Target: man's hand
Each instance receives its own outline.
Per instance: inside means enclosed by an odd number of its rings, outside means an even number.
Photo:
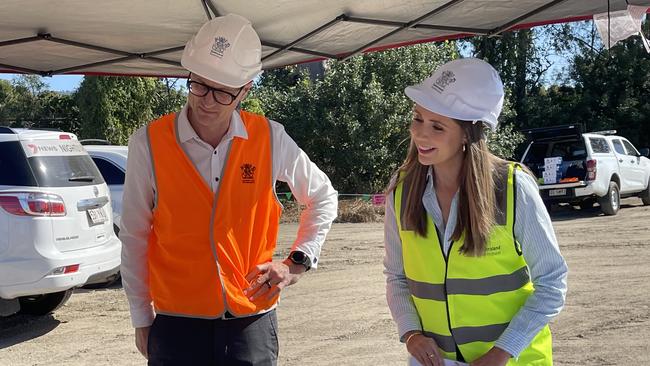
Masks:
[[[497,347],[493,347],[485,354],[470,364],[470,366],[503,366],[507,364],[509,360],[512,356],[507,352]]]
[[[144,357],[148,359],[148,353],[147,349],[149,333],[150,331],[150,327],[142,327],[138,328],[135,328],[135,340],[136,346],[139,351]]]
[[[296,265],[287,258],[282,262],[269,262],[258,265],[245,277],[250,283],[250,287],[244,290],[244,294],[252,301],[264,296],[269,300],[278,295],[284,288],[297,282],[306,269],[303,265]]]
[[[406,346],[409,353],[423,366],[443,366],[444,362],[438,350],[438,346],[434,340],[425,336],[420,331],[413,331],[415,332],[410,332],[405,335],[406,340]]]

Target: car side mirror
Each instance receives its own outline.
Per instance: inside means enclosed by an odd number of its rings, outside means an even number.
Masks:
[[[640,150],[640,154],[641,156],[650,157],[650,149],[648,148],[643,148],[641,149]]]

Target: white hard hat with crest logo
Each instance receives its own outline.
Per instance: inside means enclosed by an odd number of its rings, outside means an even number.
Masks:
[[[487,62],[474,58],[466,58],[451,61],[441,66],[428,78],[418,85],[410,86],[405,89],[405,94],[412,100],[427,110],[451,118],[464,121],[477,122],[481,121],[494,130],[498,124],[498,118],[502,109],[504,98],[504,88],[501,80],[496,70]]]
[[[235,14],[229,14],[211,20],[205,23],[186,45],[181,60],[182,66],[191,72],[212,81],[229,87],[238,88],[243,86],[262,73],[261,50],[261,43],[259,37],[253,28],[250,21],[243,17]]]

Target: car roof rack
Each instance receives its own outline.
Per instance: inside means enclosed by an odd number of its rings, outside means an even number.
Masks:
[[[605,130],[589,132],[592,134],[607,135],[615,135],[617,132],[617,130],[612,129],[610,130]]]
[[[581,124],[570,124],[568,125],[562,125],[528,129],[521,130],[528,140],[542,140],[563,138],[572,137],[576,137],[580,136],[583,132],[584,128]]]
[[[110,141],[102,139],[83,139],[78,141],[82,144],[80,145],[112,145],[110,142]]]
[[[16,130],[15,132],[12,128],[5,126],[0,126],[0,134],[16,134]]]

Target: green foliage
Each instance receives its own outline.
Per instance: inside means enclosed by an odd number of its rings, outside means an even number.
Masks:
[[[182,80],[186,79],[178,79],[162,78],[160,79],[154,79],[157,86],[154,96],[153,114],[157,117],[170,113],[178,111],[183,107],[187,99],[187,93],[185,88],[183,87],[178,88],[177,84]]]
[[[34,124],[33,128],[57,128],[63,131],[71,132],[77,134],[80,128],[79,111],[74,95],[75,94],[46,91],[39,95],[40,105],[40,116],[37,123]]]
[[[261,115],[265,115],[262,107],[262,103],[260,99],[258,98],[248,96],[241,104],[241,108],[246,111],[257,114]]]
[[[78,111],[72,95],[47,90],[47,86],[40,76],[32,75],[22,75],[10,82],[0,80],[0,124],[7,125],[14,127],[35,128],[43,127],[50,128],[59,128],[66,131],[76,132],[78,128]]]
[[[453,42],[438,45],[426,44],[358,56],[344,62],[326,61],[326,72],[322,79],[313,80],[296,66],[265,72],[251,97],[260,101],[266,116],[283,124],[290,135],[329,176],[339,191],[344,193],[381,191],[387,183],[392,173],[405,158],[412,105],[403,92],[404,87],[417,83],[429,76],[437,66],[458,56]]]
[[[523,142],[525,138],[524,135],[519,132],[510,124],[506,124],[499,127],[496,131],[488,133],[488,145],[491,152],[500,157],[507,160],[513,160],[518,161],[519,157],[515,155],[516,148]]]
[[[94,138],[105,139],[115,144],[126,144],[130,135],[138,128],[164,114],[180,109],[185,99],[184,95],[168,84],[163,84],[161,80],[155,78],[135,77],[108,77],[86,76],[76,93],[76,97],[80,112],[81,125],[79,132],[80,138]]]
[[[406,86],[418,83],[431,74],[439,65],[458,56],[456,44],[450,42],[436,45],[429,44],[408,47],[355,57],[345,62],[326,61],[326,73],[322,79],[312,80],[307,73],[294,66],[266,72],[253,92],[251,101],[257,107],[259,101],[267,117],[282,122],[288,132],[318,166],[326,172],[338,190],[343,193],[375,192],[382,191],[392,174],[405,158],[408,145],[408,126],[412,117],[412,104],[403,91]],[[506,158],[513,158],[515,146],[524,138],[508,125],[492,135],[489,141],[493,153]],[[503,115],[505,119],[512,119],[515,114],[507,101]]]
[[[553,66],[553,56],[567,48],[566,42],[564,42],[570,29],[563,25],[552,25],[550,26],[506,32],[499,37],[484,36],[471,38],[468,42],[472,49],[474,56],[485,60],[494,66],[499,73],[506,87],[510,92],[509,100],[514,111],[511,118],[503,121],[507,123],[511,123],[518,128],[528,128],[539,122],[539,118],[534,122],[530,120],[539,117],[538,110],[530,110],[536,107],[538,90],[544,87],[542,83],[546,78],[548,70]]]
[[[489,131],[487,136],[488,146],[492,153],[506,160],[519,160],[519,157],[515,155],[518,147],[524,141],[525,137],[515,128],[513,124],[515,112],[511,106],[509,89],[506,89],[506,96],[501,114],[499,118],[499,125],[496,131]]]
[[[616,129],[618,133],[630,139],[637,146],[650,146],[650,59],[643,46],[639,36],[634,36],[614,46],[609,50],[602,49],[596,53],[588,48],[574,58],[571,69],[571,76],[575,81],[576,92],[579,93],[579,101],[572,112],[578,122],[585,124],[589,130]],[[646,22],[644,26],[646,34],[650,29],[650,23]]]
[[[458,56],[457,42],[425,44],[358,56],[344,62],[326,61],[324,76],[312,79],[303,67],[293,66],[265,72],[242,105],[243,109],[266,116],[283,124],[290,135],[329,176],[341,193],[365,193],[381,191],[406,154],[412,105],[403,92],[404,87],[420,82],[440,64]],[[588,130],[615,129],[639,147],[650,146],[650,60],[637,36],[615,45],[610,51],[604,49],[590,22],[505,33],[499,37],[478,37],[462,44],[472,48],[474,55],[488,60],[500,72],[507,91],[499,130],[488,135],[490,150],[503,158],[517,160],[523,137],[517,129],[576,123],[584,124]],[[41,77],[25,75],[10,81],[0,80],[0,124],[21,127],[49,127],[77,133],[82,138],[103,138],[123,145],[135,129],[164,114],[181,109],[186,99],[186,91],[176,86],[178,79],[119,77],[86,77],[74,95],[49,91]],[[542,83],[551,64],[549,56],[553,52],[572,53],[566,80],[558,80],[559,86]],[[649,34],[650,26],[646,21],[643,32]]]
[[[14,91],[12,86],[10,82],[5,80],[0,80],[0,123],[4,123],[9,119],[11,115],[10,108],[13,102],[14,95]]]

